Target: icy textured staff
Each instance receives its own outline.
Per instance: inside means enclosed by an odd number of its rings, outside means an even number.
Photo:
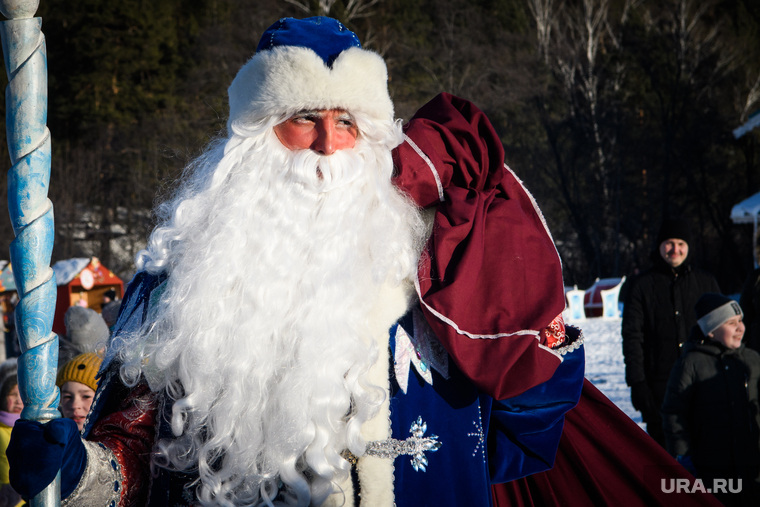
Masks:
[[[52,331],[56,294],[56,283],[50,264],[53,242],[53,207],[47,196],[50,178],[51,151],[50,134],[47,128],[47,60],[44,36],[41,30],[41,18],[33,18],[40,0],[0,0],[0,11],[9,20],[0,22],[4,60],[9,82],[6,91],[6,127],[9,152],[12,166],[8,174],[8,206],[15,237],[10,248],[10,257],[20,301],[15,309],[16,327],[22,352],[19,361],[19,389],[24,402],[21,418],[44,422],[58,417],[59,391],[55,384],[58,350],[58,337]],[[34,507],[48,507],[58,505],[60,496],[60,476],[29,503]]]

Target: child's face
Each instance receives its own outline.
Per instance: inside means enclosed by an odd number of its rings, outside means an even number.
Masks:
[[[726,321],[717,329],[708,335],[711,339],[723,345],[729,349],[735,349],[740,346],[745,330],[745,326],[740,315],[737,315]]]
[[[95,391],[89,387],[81,383],[73,381],[67,381],[61,388],[61,399],[60,408],[63,416],[74,420],[81,432],[84,425],[86,417],[90,409],[94,397]]]
[[[6,411],[10,413],[19,414],[23,411],[23,402],[20,395],[17,383],[9,392],[4,401],[4,406],[6,407]]]

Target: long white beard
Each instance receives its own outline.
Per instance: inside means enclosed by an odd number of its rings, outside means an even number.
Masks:
[[[390,184],[392,169],[390,146],[399,134],[395,127],[385,134],[386,143],[357,142],[357,147],[322,158],[310,151],[290,152],[282,147],[270,129],[249,137],[236,136],[213,150],[195,169],[194,177],[171,206],[165,223],[154,231],[148,248],[137,261],[146,270],[169,272],[168,284],[156,310],[156,318],[141,329],[140,347],[122,353],[122,376],[130,383],[142,372],[153,390],[163,390],[175,401],[170,421],[176,438],[160,443],[159,465],[179,469],[199,468],[198,496],[204,505],[304,505],[321,503],[349,473],[348,463],[339,456],[344,449],[361,456],[366,446],[359,430],[383,402],[385,390],[362,380],[377,357],[378,344],[369,338],[368,318],[382,283],[401,283],[415,274],[424,231],[417,209]]]

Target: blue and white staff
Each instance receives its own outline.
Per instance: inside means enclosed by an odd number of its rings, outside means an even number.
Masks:
[[[10,248],[10,257],[20,301],[15,311],[16,323],[22,354],[19,359],[19,386],[24,405],[22,419],[44,422],[58,417],[59,392],[55,384],[58,349],[58,339],[52,328],[56,299],[56,283],[50,264],[54,235],[53,206],[47,195],[50,178],[51,156],[50,132],[47,127],[47,61],[45,41],[41,28],[41,18],[34,16],[40,0],[0,0],[0,10],[8,20],[0,23],[5,66],[9,81],[6,91],[6,125],[8,146],[12,166],[8,174],[8,206],[15,237]],[[48,487],[30,501],[32,507],[58,506],[60,495],[60,483],[57,477]]]

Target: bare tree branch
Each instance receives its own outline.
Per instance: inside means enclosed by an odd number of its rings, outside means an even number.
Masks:
[[[533,16],[536,23],[537,35],[537,40],[539,53],[543,58],[545,63],[548,63],[549,53],[549,46],[551,38],[552,22],[554,17],[553,0],[528,0],[528,6]]]
[[[343,16],[342,21],[349,23],[355,20],[368,17],[373,14],[372,8],[383,0],[348,0],[343,9]],[[304,13],[320,16],[330,16],[335,14],[333,10],[337,0],[318,0],[315,10],[313,9],[309,0],[283,0],[287,3],[294,6]]]
[[[742,108],[740,117],[742,122],[746,121],[754,106],[760,99],[760,73],[759,73],[749,88],[748,92]]]

